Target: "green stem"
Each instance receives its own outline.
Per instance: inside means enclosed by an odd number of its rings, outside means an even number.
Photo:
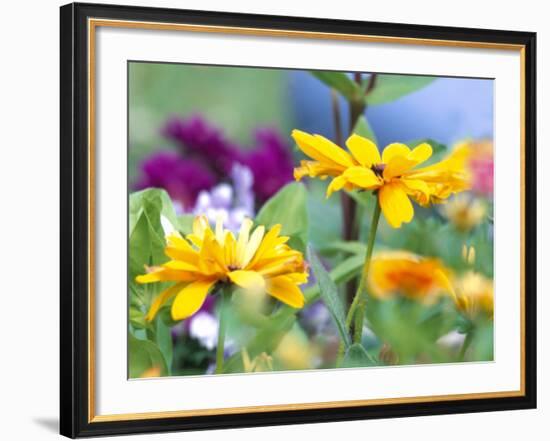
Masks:
[[[364,264],[362,273],[360,277],[360,282],[346,317],[346,329],[349,333],[354,318],[356,314],[357,309],[360,308],[361,319],[356,319],[354,338],[354,343],[357,343],[361,341],[363,324],[366,305],[366,295],[365,282],[367,278],[372,254],[374,246],[376,233],[379,221],[381,210],[377,197],[376,202],[371,223]],[[344,345],[341,341],[339,348],[337,360],[337,366],[339,366],[344,355]]]
[[[346,319],[350,326],[355,314],[354,343],[361,343],[362,332],[366,308],[367,299],[366,284],[367,279],[372,255],[374,246],[377,229],[381,212],[380,204],[377,197],[370,228],[364,265],[363,269],[353,303]]]
[[[216,366],[215,373],[219,374],[223,373],[224,355],[224,348],[226,329],[227,325],[226,320],[226,311],[230,294],[226,290],[222,290],[221,294],[220,317],[219,322],[218,337],[216,355]]]
[[[356,201],[343,191],[341,195],[343,203],[342,207],[344,215],[343,234],[343,239],[347,241],[353,241],[358,239],[358,233],[357,224],[360,218],[361,214],[358,209]],[[365,110],[366,106],[363,96],[349,100],[349,135],[352,135],[358,120]],[[346,304],[350,303],[356,289],[356,280],[350,280],[346,285]],[[360,87],[362,83],[362,75],[359,71],[354,74],[354,80]],[[343,139],[340,145],[343,146]]]
[[[466,335],[463,343],[459,353],[458,360],[462,362],[465,361],[465,356],[466,352],[470,345],[473,339],[474,333],[471,329]]]

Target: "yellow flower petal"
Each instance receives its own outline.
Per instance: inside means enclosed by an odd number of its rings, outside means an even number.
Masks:
[[[252,260],[247,267],[252,268],[266,255],[266,253],[270,250],[277,245],[279,237],[282,227],[280,224],[275,224],[277,225],[272,226],[268,232],[264,237],[255,254]]]
[[[225,256],[225,261],[227,266],[235,266],[236,262],[236,239],[231,231],[226,231],[225,236],[224,246]]]
[[[304,305],[304,296],[296,284],[290,279],[284,276],[282,276],[269,279],[266,290],[272,296],[284,303],[294,308],[302,308]]]
[[[404,186],[405,191],[415,199],[419,204],[424,205],[428,204],[430,199],[430,189],[427,183],[421,180],[403,178],[399,180]]]
[[[216,219],[215,231],[215,235],[216,239],[220,245],[224,246],[224,238],[223,217],[219,214]]]
[[[263,291],[265,288],[265,281],[263,277],[258,273],[254,271],[236,270],[228,273],[230,280],[237,285],[248,290],[255,291]]]
[[[241,264],[243,268],[247,266],[254,256],[264,236],[265,230],[265,226],[258,226],[254,231],[250,237],[245,249],[243,260]]]
[[[344,186],[346,184],[347,180],[344,176],[338,176],[332,180],[327,188],[326,192],[326,196],[327,198],[331,196],[333,192],[341,190]]]
[[[198,256],[197,252],[191,248],[188,250],[183,249],[170,246],[167,246],[164,251],[167,256],[175,260],[195,262]]]
[[[406,174],[407,179],[421,180],[427,183],[430,189],[430,203],[439,203],[453,194],[466,190],[470,187],[470,172],[467,166],[467,161],[470,155],[470,149],[464,146],[460,146],[454,150],[448,157],[439,162],[423,168],[408,171]]]
[[[203,238],[201,237],[196,236],[196,235],[191,233],[191,234],[186,235],[186,239],[190,241],[195,247],[200,248],[202,245]]]
[[[207,218],[203,215],[199,216],[198,216],[194,219],[193,226],[193,234],[200,239],[204,238],[205,231],[210,229],[209,223]]]
[[[142,284],[159,282],[170,281],[188,281],[192,280],[196,277],[193,273],[165,268],[163,267],[158,267],[153,269],[153,271],[143,275],[138,275],[136,278],[136,282]]]
[[[216,280],[198,280],[186,286],[178,292],[172,306],[171,310],[172,320],[182,320],[189,317],[198,311],[204,302],[209,290],[216,282]]]
[[[411,201],[400,183],[383,185],[379,192],[379,201],[383,214],[390,225],[394,228],[399,228],[404,221],[406,223],[411,221],[414,215],[414,210]]]
[[[275,244],[280,243],[270,249],[265,251],[260,259],[257,260],[253,265],[249,267],[260,273],[266,278],[298,272],[306,272],[305,266],[302,253],[296,250],[291,249],[288,245],[281,243],[283,239],[287,239],[286,237],[282,236],[277,238],[272,242]]]
[[[166,268],[174,270],[187,271],[191,272],[196,271],[198,271],[198,267],[187,262],[178,260],[172,260],[163,264],[163,267]]]
[[[407,171],[414,167],[415,162],[405,157],[399,156],[394,156],[386,166],[383,172],[384,180],[389,181],[396,177],[400,177]]]
[[[325,164],[343,168],[354,165],[351,156],[344,150],[329,140],[319,135],[313,135],[297,130],[293,130],[291,135],[296,142],[298,146],[305,154],[313,159]]]
[[[381,156],[375,143],[368,139],[355,134],[352,134],[346,142],[346,145],[351,152],[353,156],[361,166],[370,167],[374,164],[381,163]]]
[[[308,274],[305,272],[301,273],[291,273],[285,274],[286,277],[294,283],[298,285],[302,284],[307,283],[308,279]]]
[[[382,184],[382,181],[371,169],[363,167],[351,167],[346,170],[343,175],[347,181],[361,188],[366,190],[370,189],[377,188]]]
[[[386,180],[390,180],[394,177],[401,176],[416,166],[425,161],[432,155],[432,149],[430,145],[424,142],[405,155],[398,154],[398,150],[405,152],[405,149],[398,148],[394,148],[395,152],[393,157],[391,153],[388,155],[390,158],[387,163],[383,173]]]
[[[409,159],[410,159],[416,162],[417,165],[429,159],[432,155],[433,151],[431,146],[427,143],[422,143],[415,147],[409,155]]]
[[[456,294],[447,274],[441,269],[437,269],[434,273],[434,277],[438,282],[451,296],[454,300],[456,298]]]
[[[167,247],[176,248],[186,251],[188,251],[193,252],[194,250],[190,244],[178,234],[171,233],[173,234],[166,236]]]
[[[340,174],[343,168],[340,166],[331,166],[315,161],[309,161],[301,160],[301,166],[294,169],[294,177],[298,182],[305,176],[314,177],[318,176],[322,179],[324,179],[328,176],[336,176]]]
[[[415,176],[417,173],[423,179],[425,178],[437,182],[441,173],[441,172],[448,173],[459,173],[468,174],[466,163],[472,153],[468,146],[458,145],[446,158],[441,161],[426,167],[414,171]]]
[[[149,310],[146,316],[146,321],[152,321],[156,315],[158,311],[166,301],[168,301],[173,295],[177,294],[180,290],[184,288],[185,285],[181,283],[178,283],[160,293],[154,300],[151,305]]]
[[[246,217],[242,222],[237,241],[236,252],[236,264],[240,267],[244,266],[241,264],[244,260],[246,246],[248,243],[250,230],[253,224],[252,220]]]
[[[455,286],[454,297],[457,307],[470,317],[473,317],[482,312],[492,319],[494,308],[494,294],[493,281],[478,273],[469,271],[453,281]]]
[[[201,248],[199,260],[199,270],[205,274],[210,275],[217,273],[223,273],[228,269],[225,260],[225,251],[216,239],[213,232],[210,229],[205,232],[205,236]]]
[[[162,281],[164,281],[162,269],[158,269],[143,275],[138,275],[135,279],[137,283],[144,284],[157,282]]]
[[[386,146],[382,154],[382,162],[387,165],[393,158],[398,157],[406,157],[410,152],[409,147],[404,144],[400,143],[393,143]]]

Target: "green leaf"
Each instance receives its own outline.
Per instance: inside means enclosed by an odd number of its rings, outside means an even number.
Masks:
[[[150,216],[153,214],[160,220],[161,215],[165,217],[175,228],[178,228],[179,224],[178,218],[175,213],[171,199],[165,190],[154,188],[151,188],[130,194],[129,201],[129,234],[131,235],[141,215],[146,207]]]
[[[129,333],[128,338],[129,378],[140,378],[149,368],[158,367],[161,369],[161,375],[166,375],[168,371],[166,365],[164,358],[160,350],[153,342],[146,340],[140,340]]]
[[[320,294],[323,301],[329,310],[344,343],[347,348],[351,345],[351,339],[346,327],[345,321],[346,322],[344,309],[336,285],[311,248],[308,249],[309,260],[314,274],[317,280],[318,285],[320,289]]]
[[[192,233],[192,227],[195,216],[190,214],[184,214],[186,215],[182,215],[178,216],[178,221],[179,231],[184,235],[186,235]]]
[[[471,360],[482,361],[490,361],[494,359],[494,333],[492,321],[488,321],[479,325],[474,332],[473,340],[471,346]]]
[[[263,352],[272,353],[277,347],[284,336],[292,327],[296,321],[296,317],[294,315],[289,317],[282,317],[270,320],[270,322],[263,328],[258,331],[254,339],[247,345],[250,356],[253,357]]]
[[[131,281],[138,274],[143,272],[144,265],[155,265],[164,263],[167,259],[164,254],[165,240],[165,231],[163,225],[169,223],[176,229],[179,224],[170,199],[165,190],[155,189],[147,189],[130,195],[129,226],[129,265]]]
[[[147,327],[147,323],[145,319],[145,314],[139,309],[133,306],[130,306],[129,311],[129,319],[130,323],[134,328],[139,329],[144,329]]]
[[[167,261],[168,257],[164,254],[166,229],[177,229],[179,224],[170,199],[164,190],[154,189],[147,189],[130,196],[130,222],[128,279],[129,285],[130,303],[138,306],[143,310],[147,310],[156,294],[166,287],[166,283],[153,284],[144,286],[136,284],[135,279],[138,274],[143,274],[145,266],[152,266],[159,265]]]
[[[370,366],[374,366],[378,364],[375,361],[367,352],[362,345],[358,343],[354,343],[346,350],[344,358],[342,363],[342,367],[349,368],[365,367]]]
[[[311,74],[329,87],[334,89],[337,91],[343,96],[349,100],[354,100],[359,98],[362,94],[362,88],[346,74],[342,72],[326,71],[310,71]]]
[[[364,243],[357,241],[336,241],[327,244],[319,249],[320,253],[324,255],[330,255],[342,252],[351,254],[360,255],[364,256],[366,251],[366,246]]]
[[[358,119],[354,127],[353,132],[358,135],[368,139],[375,143],[377,146],[377,139],[365,115],[361,115]]]
[[[173,354],[173,346],[172,342],[171,329],[159,315],[155,321],[156,330],[155,331],[155,338],[159,349],[163,355],[165,361],[168,368],[168,374],[170,374],[170,368],[172,364]]]
[[[142,212],[129,238],[129,272],[130,280],[132,283],[136,276],[144,272],[144,265],[154,265],[162,263],[168,259],[164,255],[165,243],[161,232],[162,228],[158,226],[155,227],[146,213]]]
[[[346,259],[332,269],[329,274],[331,280],[336,284],[340,284],[345,283],[355,277],[361,270],[364,263],[364,255],[356,255]],[[304,291],[304,295],[306,299],[306,303],[310,304],[319,298],[320,293],[319,284],[311,287]]]
[[[289,183],[281,189],[263,205],[256,217],[256,223],[265,226],[269,228],[276,224],[282,224],[282,234],[291,238],[289,242],[290,246],[303,252],[307,243],[308,218],[306,201],[307,197],[307,193],[303,184],[299,183]]]
[[[369,326],[379,339],[388,344],[397,355],[400,364],[414,363],[420,355],[427,357],[430,361],[437,362],[444,360],[441,349],[435,342],[442,336],[452,330],[456,322],[456,313],[450,299],[443,299],[432,305],[427,305],[414,300],[402,297],[381,300],[370,296],[367,311]]]
[[[382,104],[394,101],[406,95],[416,91],[426,86],[435,80],[437,77],[406,75],[379,75],[377,76],[374,88],[367,95],[365,100],[368,105],[375,105]]]

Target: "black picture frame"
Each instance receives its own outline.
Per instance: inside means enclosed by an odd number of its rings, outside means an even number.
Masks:
[[[60,433],[71,438],[79,437],[136,433],[227,428],[412,416],[535,408],[536,404],[536,122],[536,33],[460,28],[244,14],[169,9],[74,3],[60,8],[60,183],[60,230],[61,234],[60,249]],[[88,321],[88,241],[89,222],[88,209],[89,182],[88,143],[88,61],[87,20],[91,17],[108,19],[286,30],[313,32],[386,36],[437,40],[522,45],[524,52],[524,122],[525,155],[524,198],[524,285],[525,295],[524,314],[524,395],[520,396],[375,405],[201,416],[109,421],[93,421],[90,417],[88,381],[89,370]]]

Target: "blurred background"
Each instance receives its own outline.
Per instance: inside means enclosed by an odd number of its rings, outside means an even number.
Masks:
[[[162,129],[171,117],[189,118],[194,115],[200,116],[227,139],[244,149],[255,147],[254,131],[261,126],[275,129],[290,147],[290,131],[294,128],[324,135],[334,140],[334,127],[331,110],[331,96],[326,86],[305,71],[147,63],[131,62],[129,68],[130,181],[134,183],[139,174],[139,163],[150,154],[161,149],[172,149],[176,146],[162,134]],[[493,81],[484,79],[438,78],[426,87],[392,102],[367,108],[366,114],[381,146],[397,141],[402,142],[418,139],[429,138],[448,145],[465,138],[493,138]],[[347,120],[347,110],[342,99],[342,117]]]

